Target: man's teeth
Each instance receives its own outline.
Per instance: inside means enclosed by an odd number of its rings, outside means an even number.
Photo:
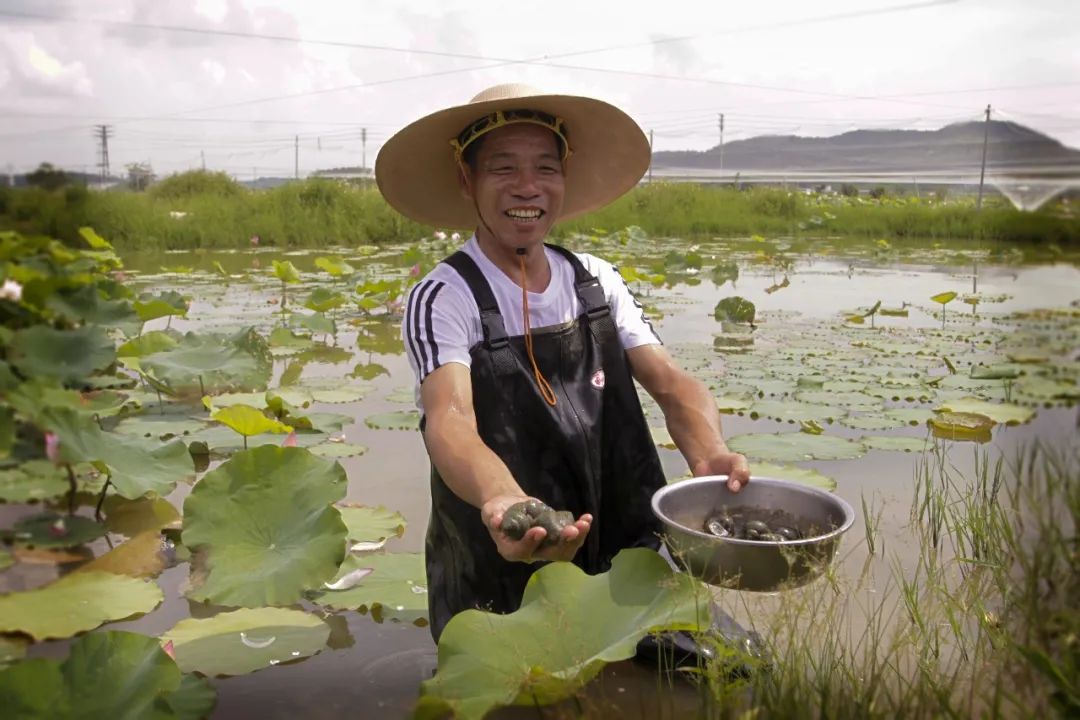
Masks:
[[[508,209],[505,214],[515,219],[530,220],[536,220],[542,215],[543,211],[537,208],[529,209],[516,209]]]

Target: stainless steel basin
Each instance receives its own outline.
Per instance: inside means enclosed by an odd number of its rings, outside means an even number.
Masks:
[[[741,590],[774,591],[803,585],[818,577],[834,560],[842,534],[850,528],[856,518],[852,507],[842,499],[828,492],[798,483],[774,478],[755,477],[736,494],[726,487],[727,476],[705,476],[669,484],[656,492],[652,499],[652,510],[665,527],[664,541],[674,559],[692,575],[708,583]],[[707,518],[726,509],[730,511],[741,506],[783,510],[798,519],[800,528],[813,531],[801,540],[765,542],[718,537],[702,529]]]

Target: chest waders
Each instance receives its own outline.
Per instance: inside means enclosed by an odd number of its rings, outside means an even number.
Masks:
[[[576,320],[552,330],[533,334],[533,351],[537,364],[558,397],[553,407],[541,395],[525,350],[524,336],[509,337],[490,286],[472,259],[461,251],[444,260],[465,279],[479,307],[484,339],[470,349],[473,401],[479,434],[484,443],[500,457],[524,491],[558,510],[569,510],[576,517],[588,512],[594,517],[589,534],[573,562],[589,574],[607,571],[615,554],[628,547],[659,547],[660,526],[650,510],[651,495],[666,482],[603,289],[574,254],[560,247],[548,245],[572,263],[576,293],[584,310]],[[518,608],[528,579],[540,565],[504,561],[481,518],[479,510],[455,496],[432,465],[431,478],[432,509],[426,539],[426,563],[431,630],[436,642],[451,616],[470,607],[508,614]]]

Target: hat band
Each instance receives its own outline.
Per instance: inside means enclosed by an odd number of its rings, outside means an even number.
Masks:
[[[455,159],[460,162],[467,147],[487,133],[510,124],[524,123],[538,125],[550,130],[560,139],[562,146],[562,160],[565,161],[572,153],[566,134],[565,123],[563,119],[543,112],[529,109],[516,109],[518,110],[495,111],[478,119],[465,128],[457,137],[449,141],[454,151]]]

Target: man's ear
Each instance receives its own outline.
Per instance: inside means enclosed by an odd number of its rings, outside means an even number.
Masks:
[[[457,169],[457,173],[459,188],[462,195],[467,199],[472,199],[473,195],[471,189],[471,184],[467,166],[459,162]]]

